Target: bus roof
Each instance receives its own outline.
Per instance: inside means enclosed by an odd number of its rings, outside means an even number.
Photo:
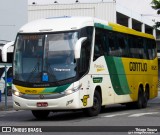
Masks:
[[[112,23],[108,23],[107,21],[103,21],[103,20],[91,17],[67,16],[61,16],[59,17],[51,17],[34,21],[28,23],[22,27],[21,28],[19,32],[20,33],[33,33],[50,32],[67,31],[76,30],[82,28],[86,26],[91,26],[100,27],[106,29],[120,32],[135,35],[149,38],[154,39],[154,38],[152,35],[140,32],[137,31],[121,25]]]
[[[65,31],[76,30],[86,26],[94,26],[93,18],[91,17],[73,17],[67,16],[64,16],[60,17],[52,17],[38,20],[34,21],[31,22],[25,25],[21,28],[19,32],[22,33],[33,33],[38,32],[36,33],[44,32],[48,32]]]
[[[153,35],[145,33],[140,32],[133,29],[131,29],[127,27],[117,24],[111,23],[109,23],[109,26],[111,26],[114,32],[115,31],[116,31],[129,34],[134,35],[135,35],[148,38],[155,39]]]

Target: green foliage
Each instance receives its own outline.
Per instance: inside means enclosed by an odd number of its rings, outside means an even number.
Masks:
[[[156,10],[157,10],[157,13],[159,16],[160,12],[160,0],[152,0],[151,4],[153,5],[151,7]],[[154,26],[152,27],[156,28],[160,27],[160,22],[156,22]]]
[[[160,22],[156,22],[154,27],[156,28],[160,27]]]
[[[152,0],[151,4],[153,5],[151,7],[156,10],[160,9],[160,0]]]

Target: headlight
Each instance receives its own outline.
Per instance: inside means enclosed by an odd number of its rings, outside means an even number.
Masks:
[[[73,93],[77,91],[81,88],[82,84],[79,85],[71,89],[67,90],[66,90],[63,92],[60,93],[63,94],[68,95]]]
[[[72,92],[76,92],[73,90],[67,90],[63,92],[67,95],[74,93]]]
[[[12,92],[14,95],[19,97],[23,95],[22,93],[17,90],[12,90]]]

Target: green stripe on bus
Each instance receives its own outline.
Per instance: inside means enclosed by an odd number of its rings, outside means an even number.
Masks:
[[[64,91],[72,84],[66,84],[66,85],[55,87],[45,88],[45,90],[41,93],[59,93]]]
[[[122,64],[122,59],[117,57],[106,56],[105,58],[109,72],[110,77],[112,84],[113,88],[117,95],[131,94],[129,93],[131,93],[129,87],[126,76],[124,69],[123,62]]]
[[[100,28],[110,30],[112,30],[112,27],[110,26],[105,25],[98,23],[94,23],[94,26]]]

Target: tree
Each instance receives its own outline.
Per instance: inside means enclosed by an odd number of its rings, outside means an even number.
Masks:
[[[152,0],[151,4],[153,5],[151,7],[156,10],[157,10],[157,13],[159,16],[160,12],[160,0]],[[160,27],[160,22],[156,22],[154,27],[156,28]]]
[[[152,0],[151,5],[152,3],[152,8],[155,9],[155,10],[160,9],[160,0]],[[156,13],[159,14],[159,12]]]

